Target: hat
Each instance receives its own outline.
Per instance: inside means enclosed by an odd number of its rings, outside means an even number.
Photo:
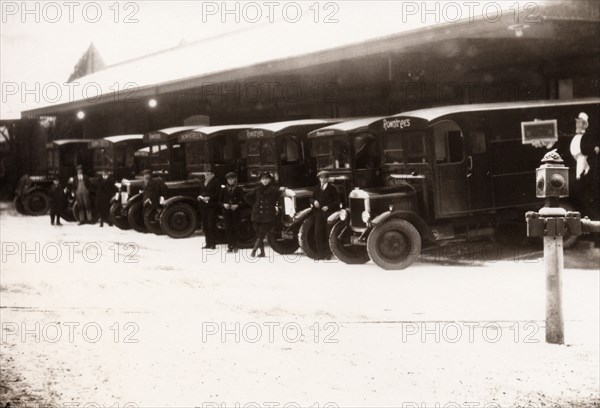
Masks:
[[[327,177],[327,179],[330,175],[331,174],[327,171],[323,170],[323,171],[318,172],[317,177],[319,178],[323,177]]]
[[[214,169],[212,165],[210,164],[206,164],[204,167],[204,172],[209,172],[214,173]]]
[[[227,178],[225,179],[233,178],[237,178],[237,174],[234,172],[228,172],[225,177]]]
[[[147,169],[144,169],[141,173],[142,175],[146,175],[146,174],[150,175],[152,174],[151,170]]]
[[[260,179],[265,178],[273,179],[273,175],[269,172],[266,171],[262,173],[261,172]]]
[[[77,165],[76,170],[83,170],[83,166],[80,164],[81,165]]]
[[[585,112],[581,112],[578,117],[578,118],[583,120],[587,122],[589,121],[589,117]]]

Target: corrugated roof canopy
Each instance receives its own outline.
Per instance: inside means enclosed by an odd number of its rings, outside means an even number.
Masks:
[[[51,105],[23,112],[24,116],[52,115],[87,108],[115,101],[115,83],[119,88],[120,100],[133,92],[128,86],[135,85],[134,96],[138,98],[154,97],[158,95],[198,87],[218,81],[233,81],[257,75],[270,75],[287,70],[295,70],[342,60],[381,54],[417,52],[432,44],[465,39],[492,39],[517,41],[522,45],[539,47],[539,40],[571,41],[581,34],[583,18],[575,22],[560,18],[542,19],[541,23],[529,25],[516,40],[513,13],[504,13],[499,21],[481,18],[441,24],[431,25],[431,21],[409,24],[401,23],[402,10],[398,7],[397,13],[378,14],[375,20],[364,17],[367,28],[358,26],[352,30],[342,24],[294,24],[286,23],[258,25],[249,29],[195,42],[109,67],[103,70],[81,78],[77,82],[80,90],[89,84],[91,90],[98,90],[99,97],[86,101],[81,93],[76,92],[74,100],[67,100],[73,95],[69,92],[62,92],[63,98]],[[435,51],[442,54],[461,48],[459,43],[451,43],[451,48],[441,47]],[[566,22],[574,28],[566,32],[561,24]],[[581,46],[598,48],[598,43]],[[275,35],[279,41],[272,42]]]

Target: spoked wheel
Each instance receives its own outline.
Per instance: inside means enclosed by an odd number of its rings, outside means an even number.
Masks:
[[[149,232],[153,233],[157,235],[164,235],[164,232],[161,227],[160,220],[157,216],[157,210],[153,209],[150,209],[144,212],[144,224]]]
[[[256,235],[251,219],[251,209],[246,208],[241,210],[238,228],[238,247],[243,249],[252,248],[256,240]]]
[[[191,236],[197,228],[198,222],[198,216],[196,210],[189,205],[184,203],[177,203],[165,209],[162,213],[160,219],[160,224],[166,234],[173,238],[179,239]]]
[[[127,216],[123,215],[122,210],[122,205],[116,202],[111,205],[110,210],[110,218],[112,223],[118,228],[122,230],[127,230],[132,229],[127,219]]]
[[[368,262],[370,258],[366,246],[354,245],[350,243],[350,238],[352,234],[352,230],[346,221],[338,221],[331,230],[329,237],[329,243],[331,251],[338,259],[347,264],[364,264]]]
[[[316,245],[314,237],[315,233],[314,231],[315,225],[315,216],[309,216],[301,225],[298,236],[299,244],[303,251],[309,258],[313,259],[317,259],[317,252]],[[330,249],[329,249],[327,244],[327,249],[323,255],[323,256],[327,256],[331,255]]]
[[[367,240],[367,250],[370,257],[377,265],[387,270],[401,270],[406,268],[416,261],[421,251],[421,238],[419,233],[415,227],[407,221],[400,219],[391,219],[381,224],[376,226],[371,232]]]
[[[37,216],[45,215],[48,211],[50,206],[50,202],[49,197],[45,192],[41,191],[35,191],[26,195],[23,199],[23,206],[24,210],[28,215]]]
[[[27,213],[24,206],[22,198],[20,195],[16,195],[13,200],[13,203],[15,208],[18,213],[23,215],[27,215]]]
[[[127,219],[130,226],[136,231],[142,233],[146,233],[147,229],[144,223],[143,204],[141,201],[132,204],[129,209],[127,215]]]

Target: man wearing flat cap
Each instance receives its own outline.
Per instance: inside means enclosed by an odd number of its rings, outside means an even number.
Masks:
[[[163,180],[159,177],[153,179],[151,170],[146,169],[142,171],[143,189],[143,202],[144,214],[148,213],[157,209],[160,204],[160,197],[166,195],[167,191],[167,187]]]
[[[226,233],[228,252],[236,252],[238,248],[238,229],[240,208],[244,200],[244,192],[237,182],[237,174],[233,172],[228,172],[226,176],[227,183],[225,188],[221,189],[219,200],[219,204],[223,209],[224,225]]]
[[[205,237],[205,244],[203,248],[208,249],[216,249],[217,211],[221,187],[220,182],[216,179],[212,165],[206,166],[204,171],[205,177],[198,199],[200,203],[202,218],[202,227]]]
[[[83,166],[81,165],[76,166],[77,174],[74,180],[74,185],[76,200],[79,210],[78,216],[79,220],[78,226],[88,222],[92,223],[92,211],[90,193],[90,181],[88,176],[83,173]]]
[[[325,171],[318,172],[319,185],[314,188],[312,199],[313,213],[315,218],[314,227],[314,232],[316,259],[328,259],[330,255],[327,233],[327,218],[333,213],[339,209],[340,203],[340,199],[338,191],[333,185],[329,183],[329,173]]]

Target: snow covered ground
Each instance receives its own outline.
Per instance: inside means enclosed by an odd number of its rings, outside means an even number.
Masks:
[[[283,257],[270,252],[268,258],[254,261],[245,250],[237,255],[201,250],[203,236],[182,240],[94,226],[50,227],[48,217],[21,217],[4,203],[0,215],[2,250],[0,285],[1,354],[0,407],[10,402],[11,406],[164,407],[425,407],[600,406],[599,373],[599,251],[584,244],[567,254],[563,286],[566,346],[545,344],[545,277],[539,252],[494,247],[491,243],[480,243],[476,254],[429,255],[405,271],[388,272],[373,265],[349,266],[335,261],[315,262],[300,255]]]

